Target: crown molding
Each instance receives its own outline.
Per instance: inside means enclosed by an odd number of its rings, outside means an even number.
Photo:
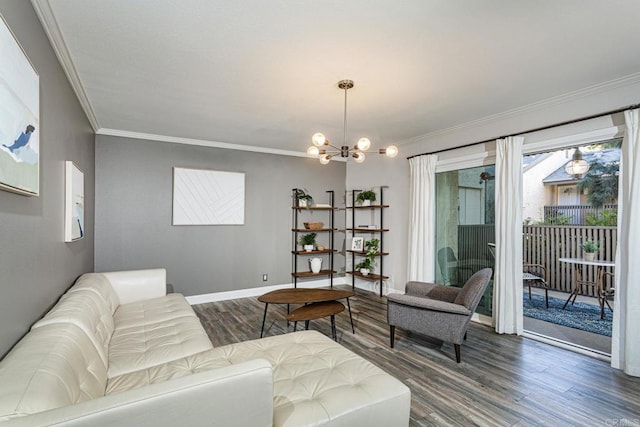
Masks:
[[[262,153],[288,156],[310,158],[306,152],[298,152],[296,151],[246,145],[187,138],[128,131],[105,128],[101,128],[95,131],[97,135],[103,135],[145,140],[149,140],[172,143],[218,148],[243,151]],[[346,159],[332,159],[332,161],[341,161],[345,163]]]
[[[557,106],[571,102],[590,96],[627,86],[640,84],[640,72],[602,83],[601,83],[536,102],[520,107],[447,128],[431,132],[421,135],[396,142],[396,145],[400,145],[404,146],[427,141],[435,137],[452,134],[464,130],[484,126],[498,121]]]
[[[93,129],[95,131],[100,128],[98,120],[80,80],[76,69],[59,27],[51,6],[49,0],[30,0],[40,21],[48,37],[56,55]]]

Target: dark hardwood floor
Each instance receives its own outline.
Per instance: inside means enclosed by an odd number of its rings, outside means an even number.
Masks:
[[[412,392],[411,425],[512,426],[538,425],[561,426],[640,426],[640,378],[630,377],[598,360],[521,337],[495,334],[491,328],[471,323],[467,340],[462,346],[462,364],[456,364],[453,346],[449,344],[439,345],[425,337],[396,330],[396,349],[389,348],[389,334],[386,322],[386,299],[369,292],[359,290],[351,302],[356,332],[352,335],[347,310],[336,317],[339,343],[380,367],[409,386]],[[214,345],[218,346],[259,338],[264,306],[254,297],[193,306]],[[293,331],[293,324],[286,328],[286,306],[269,305],[265,337]],[[329,319],[311,321],[310,328],[331,336]]]

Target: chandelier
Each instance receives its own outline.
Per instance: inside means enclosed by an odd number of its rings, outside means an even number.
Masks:
[[[575,150],[571,161],[568,162],[565,166],[565,170],[569,175],[573,175],[579,177],[585,173],[589,170],[590,166],[583,158],[582,153],[578,146]]]
[[[393,145],[374,151],[368,151],[371,145],[370,139],[364,137],[360,138],[353,148],[347,145],[347,91],[355,86],[353,80],[342,80],[338,82],[338,87],[344,90],[345,101],[344,102],[344,141],[342,146],[338,147],[331,144],[324,134],[317,132],[312,137],[312,143],[314,144],[307,149],[307,154],[312,157],[318,157],[321,164],[325,165],[329,163],[332,158],[338,155],[343,158],[347,158],[352,157],[358,163],[364,162],[365,158],[365,153],[376,153],[383,154],[391,158],[396,157],[398,153],[398,148]],[[335,150],[330,150],[326,148],[319,148],[328,146]]]

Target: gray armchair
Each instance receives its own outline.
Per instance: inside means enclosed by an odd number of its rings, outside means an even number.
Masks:
[[[485,268],[473,274],[462,288],[421,282],[407,282],[405,294],[391,294],[387,295],[388,305],[388,323],[390,327],[390,346],[394,348],[395,334],[395,327],[413,331],[454,344],[457,362],[460,363],[460,345],[465,338],[468,324],[492,276],[492,268]]]

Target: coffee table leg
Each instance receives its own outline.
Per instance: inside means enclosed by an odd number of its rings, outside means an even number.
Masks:
[[[337,337],[335,323],[335,315],[331,315],[331,320],[332,336],[335,342],[336,341],[337,343]]]
[[[260,338],[262,338],[263,337],[264,327],[266,319],[267,310],[268,306],[268,303],[265,303],[265,307],[263,316],[263,320],[261,330]]]
[[[294,324],[294,330],[292,331],[296,332],[297,328],[297,321],[295,321]]]
[[[309,328],[309,322],[311,321],[307,320],[305,322],[305,330],[308,330]]]
[[[345,298],[347,299],[348,308],[350,319],[352,329],[352,333],[355,334],[355,331],[353,321],[352,314],[350,306],[349,298]]]

